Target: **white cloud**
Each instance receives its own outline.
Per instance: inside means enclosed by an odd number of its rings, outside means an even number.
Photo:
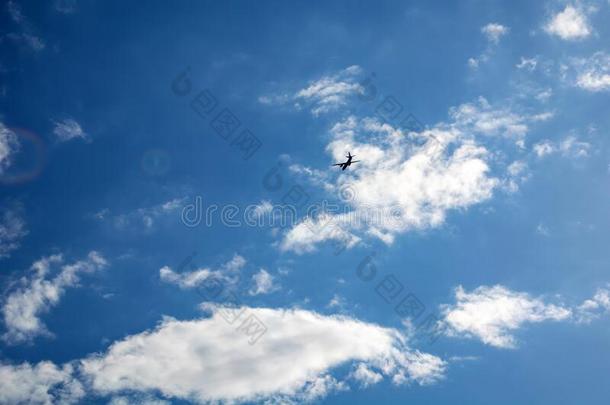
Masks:
[[[260,103],[266,105],[273,105],[284,104],[289,103],[293,99],[290,95],[286,94],[281,94],[277,95],[263,95],[258,97],[259,104]]]
[[[472,57],[468,59],[468,66],[474,70],[478,69],[483,63],[487,63],[493,55],[496,47],[502,37],[509,33],[509,28],[497,23],[489,23],[481,28],[482,33],[488,41],[486,48],[478,57]]]
[[[328,308],[337,308],[341,309],[346,306],[346,302],[344,298],[338,294],[334,294],[333,296],[327,305]]]
[[[111,225],[120,230],[126,230],[128,229],[149,231],[153,230],[156,223],[159,219],[176,213],[183,207],[187,199],[186,197],[183,198],[175,198],[153,206],[140,208],[134,210],[123,214],[111,215],[109,209],[105,208],[92,215],[96,220],[105,221],[108,219]]]
[[[539,159],[540,158],[556,153],[558,153],[562,156],[568,158],[584,158],[588,157],[591,146],[588,142],[580,141],[574,136],[568,136],[558,142],[553,142],[549,140],[543,140],[533,145],[533,150]]]
[[[16,204],[11,207],[2,207],[3,212],[0,217],[0,259],[6,258],[10,256],[11,252],[19,248],[21,239],[28,233],[25,222],[22,218],[22,210],[20,205]]]
[[[603,52],[598,52],[589,58],[574,59],[573,64],[576,71],[575,85],[580,88],[592,92],[610,91],[610,55]]]
[[[526,69],[530,71],[534,71],[536,68],[538,64],[538,58],[534,57],[533,58],[529,58],[521,57],[521,58],[520,62],[515,66],[519,69]]]
[[[528,166],[526,162],[521,160],[519,160],[511,163],[507,168],[507,175],[504,186],[510,192],[515,192],[519,189],[519,185],[527,181],[531,176]]]
[[[562,155],[566,157],[581,158],[588,157],[591,146],[589,143],[577,140],[577,138],[573,136],[568,136],[562,140],[559,144],[559,150]]]
[[[20,147],[17,136],[13,131],[8,128],[0,121],[0,176],[9,167],[12,161],[12,155],[18,151]]]
[[[306,177],[308,181],[318,186],[332,189],[332,185],[328,182],[331,177],[328,171],[322,170],[314,169],[310,167],[298,164],[291,164],[288,168],[290,172],[294,173],[300,176]]]
[[[346,105],[348,98],[363,92],[362,86],[356,82],[358,76],[362,73],[362,69],[358,66],[351,66],[336,74],[331,76],[326,76],[309,84],[309,86],[297,92],[294,98],[304,103],[311,103],[311,111],[315,115],[335,110],[340,107]]]
[[[507,34],[509,30],[507,27],[497,23],[490,23],[481,28],[481,32],[486,36],[487,40],[495,44],[497,44],[501,38]]]
[[[163,266],[159,271],[160,279],[168,283],[177,285],[183,289],[187,289],[194,288],[207,279],[211,277],[221,277],[221,273],[218,271],[213,271],[207,268],[203,268],[188,272],[182,272],[178,273],[174,271],[168,266]]]
[[[284,403],[307,403],[317,401],[322,399],[334,392],[343,391],[348,389],[347,385],[343,382],[338,381],[330,375],[323,375],[314,379],[306,384],[302,392],[292,398],[289,396],[279,397],[277,402]]]
[[[191,289],[197,287],[206,280],[211,278],[225,282],[232,285],[236,283],[236,273],[246,264],[246,260],[242,256],[235,254],[231,260],[220,267],[219,269],[213,270],[208,267],[196,269],[189,271],[183,271],[177,272],[172,270],[171,266],[164,266],[159,271],[159,275],[161,280],[168,283],[177,285],[183,289]]]
[[[483,97],[479,97],[476,103],[466,103],[459,106],[451,108],[449,114],[453,121],[452,126],[459,128],[462,132],[490,136],[501,136],[516,140],[524,137],[529,130],[528,123],[530,122],[537,121],[536,116],[530,116],[516,113],[507,108],[503,107],[497,108],[493,106]]]
[[[47,360],[34,365],[27,363],[18,365],[0,364],[0,404],[39,404],[43,405],[60,404],[69,404],[78,402],[85,394],[82,384],[73,377],[73,367],[69,364],[59,367]]]
[[[58,138],[62,142],[77,138],[88,139],[88,135],[83,131],[79,123],[73,119],[69,118],[62,121],[54,121],[54,127],[53,132]]]
[[[372,370],[364,363],[360,363],[351,373],[351,377],[360,383],[363,387],[367,387],[376,384],[382,380],[383,376],[379,373]]]
[[[346,384],[329,376],[328,372],[341,365],[351,362],[364,363],[366,367],[392,379],[397,384],[415,382],[421,384],[432,383],[443,377],[447,364],[438,357],[410,349],[406,344],[406,338],[397,331],[345,317],[325,316],[303,310],[286,310],[259,308],[244,308],[243,314],[253,315],[265,325],[268,332],[252,346],[239,327],[245,315],[230,325],[223,316],[223,308],[219,306],[210,318],[188,321],[165,319],[155,330],[131,336],[114,343],[106,353],[92,356],[82,361],[82,372],[91,382],[93,389],[102,394],[113,394],[127,390],[139,392],[159,392],[164,396],[202,402],[213,401],[242,402],[281,399],[292,399],[301,402],[320,398],[333,390],[344,389]]]
[[[533,148],[534,151],[538,157],[543,157],[553,153],[555,150],[555,146],[552,142],[548,140],[544,140],[534,145]]]
[[[273,210],[273,206],[269,200],[263,200],[257,205],[256,205],[254,211],[253,209],[253,214],[258,218],[268,214]]]
[[[548,88],[546,89],[541,91],[536,94],[535,97],[538,101],[543,102],[547,102],[553,94],[553,93],[552,89]]]
[[[310,82],[307,87],[299,90],[292,94],[266,95],[261,96],[257,99],[261,104],[270,105],[278,105],[292,103],[298,109],[305,108],[309,108],[312,114],[315,116],[337,110],[340,107],[345,106],[350,98],[363,93],[363,87],[359,84],[358,79],[362,74],[362,70],[359,66],[353,65],[332,75],[324,76],[317,80]]]
[[[567,5],[565,9],[553,16],[544,28],[547,33],[558,36],[565,40],[578,40],[588,37],[591,33],[591,29],[587,20],[587,16],[579,9],[571,5]]]
[[[341,223],[348,219],[346,216],[335,216],[323,214],[316,218],[307,218],[293,227],[283,235],[279,248],[283,251],[292,251],[298,254],[308,253],[316,250],[316,245],[322,242],[331,241],[337,246],[337,249],[350,248],[359,243],[361,239],[348,231],[350,224]]]
[[[246,261],[242,256],[235,254],[231,260],[229,262],[225,263],[224,267],[227,271],[234,272],[240,270],[246,263]]]
[[[579,306],[575,310],[578,322],[588,323],[602,315],[602,314],[610,312],[610,290],[607,288],[599,288],[592,298],[586,300]]]
[[[252,276],[253,285],[249,292],[250,295],[254,295],[267,294],[278,290],[279,288],[274,282],[274,277],[268,272],[264,269],[260,269],[257,273]]]
[[[541,299],[532,297],[525,293],[512,291],[500,285],[490,287],[482,286],[468,293],[459,285],[455,290],[456,304],[442,306],[443,322],[448,336],[474,337],[480,339],[483,343],[500,348],[516,348],[516,341],[512,333],[527,323],[537,323],[550,320],[554,321],[565,320],[571,317],[573,311],[564,307],[546,303]]]
[[[92,251],[85,260],[78,261],[72,264],[63,264],[63,259],[61,255],[55,255],[44,258],[34,263],[31,268],[33,274],[22,278],[17,289],[9,293],[3,302],[2,311],[7,332],[2,336],[5,341],[12,344],[26,342],[41,334],[51,335],[39,316],[58,304],[66,289],[78,285],[80,273],[92,272],[106,266],[107,262],[99,253]],[[52,266],[62,266],[60,271],[55,277],[49,278]]]
[[[324,183],[324,189],[332,196],[338,196],[347,208],[340,212],[328,212],[307,218],[284,233],[279,248],[300,254],[314,251],[321,242],[330,241],[336,245],[349,248],[359,243],[365,234],[391,244],[397,234],[438,227],[443,224],[449,211],[464,209],[491,199],[495,190],[501,188],[516,191],[519,183],[530,177],[523,162],[509,167],[494,157],[498,152],[490,148],[498,143],[509,142],[517,146],[522,145],[530,124],[548,119],[552,114],[525,115],[516,113],[505,107],[495,108],[482,97],[477,102],[464,104],[449,110],[451,121],[420,132],[407,132],[370,118],[359,119],[353,116],[335,124],[330,131],[330,139],[326,149],[334,163],[340,161],[348,150],[362,159],[355,168],[339,173],[337,177]],[[345,187],[352,191],[343,194]]]

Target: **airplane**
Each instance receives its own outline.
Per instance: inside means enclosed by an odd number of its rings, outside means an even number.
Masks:
[[[349,151],[347,156],[346,154],[346,158],[348,159],[346,162],[333,164],[332,166],[339,166],[341,167],[343,171],[349,166],[353,163],[360,162],[358,161],[353,161],[352,158],[356,156],[351,154]]]

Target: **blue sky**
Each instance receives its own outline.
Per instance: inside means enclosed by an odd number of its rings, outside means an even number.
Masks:
[[[5,1],[0,10],[0,403],[13,404],[365,403],[606,404],[610,353],[610,258],[608,251],[610,50],[609,1],[319,2],[150,3],[145,7],[115,2],[57,0],[43,5],[27,1]],[[332,166],[349,152],[361,160],[344,171]]]

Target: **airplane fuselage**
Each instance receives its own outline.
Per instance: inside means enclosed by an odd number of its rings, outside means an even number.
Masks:
[[[346,155],[347,160],[346,162],[334,164],[334,166],[340,166],[343,171],[349,166],[353,163],[358,162],[356,161],[352,161],[353,157],[349,152],[347,156]]]

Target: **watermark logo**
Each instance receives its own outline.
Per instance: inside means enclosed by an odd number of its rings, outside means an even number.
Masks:
[[[388,274],[380,281],[375,285],[374,289],[377,295],[382,298],[384,302],[393,306],[394,312],[400,317],[414,322],[421,318],[425,312],[426,308],[422,301],[412,292],[403,293],[406,289],[394,274]],[[440,317],[430,312],[415,328],[416,335],[421,336],[425,336],[429,344],[433,344],[442,335],[442,323]],[[362,281],[367,283],[373,281],[377,276],[378,270],[375,264],[373,263],[376,253],[374,252],[363,258],[356,268],[356,275]]]
[[[203,209],[203,202],[201,196],[196,196],[194,203],[184,206],[181,213],[181,220],[184,225],[188,227],[195,227],[199,225],[202,221]]]

